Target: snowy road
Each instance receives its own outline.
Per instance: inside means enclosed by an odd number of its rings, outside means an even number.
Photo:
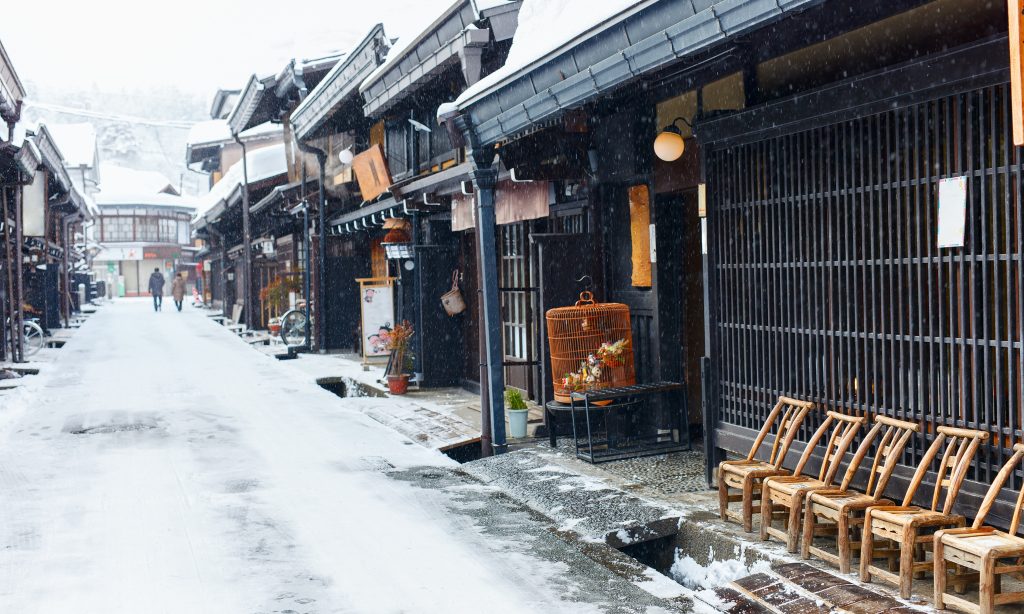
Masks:
[[[455,477],[453,462],[396,434],[300,376],[292,367],[259,354],[192,309],[153,313],[148,300],[124,300],[102,307],[59,353],[51,367],[0,401],[0,612],[78,613],[445,612],[659,611],[641,590],[633,594],[599,572],[588,570],[532,517],[485,487]],[[594,595],[578,604],[581,587]]]

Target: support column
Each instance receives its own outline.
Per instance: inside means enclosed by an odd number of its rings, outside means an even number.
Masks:
[[[474,156],[474,168],[470,173],[477,196],[477,236],[480,253],[482,290],[482,308],[485,331],[491,435],[493,452],[499,455],[507,450],[505,426],[503,365],[504,357],[499,298],[496,232],[495,191],[497,180],[497,170],[490,165],[495,151],[489,149],[490,156]]]
[[[249,190],[247,167],[247,153],[245,143],[235,133],[234,139],[240,146],[242,150],[243,179],[242,188],[243,263],[243,316],[247,324],[256,322],[252,297],[252,262]]]
[[[24,270],[22,248],[24,242],[23,229],[22,201],[23,195],[23,182],[19,180],[19,185],[14,188],[15,232],[14,252],[16,256],[13,270],[15,277],[15,284],[16,294],[13,300],[17,302],[12,313],[13,323],[13,330],[22,332],[24,320]],[[16,350],[14,358],[14,362],[24,362],[24,339],[22,334],[14,334]]]

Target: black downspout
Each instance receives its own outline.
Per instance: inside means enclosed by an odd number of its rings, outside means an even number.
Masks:
[[[296,143],[299,149],[305,153],[315,155],[318,163],[319,198],[318,203],[318,232],[320,238],[317,257],[317,301],[323,300],[326,295],[325,279],[326,261],[326,193],[325,189],[326,175],[325,171],[327,155],[323,150],[309,145],[297,139]],[[317,341],[318,352],[322,353],[326,352],[325,310],[318,301],[315,306]],[[307,261],[310,255],[307,251]]]
[[[504,403],[503,343],[501,327],[501,315],[499,302],[496,239],[495,189],[497,181],[497,171],[494,167],[495,150],[493,146],[481,146],[466,115],[460,115],[455,118],[456,124],[465,137],[467,148],[473,162],[473,168],[470,172],[476,194],[477,249],[479,254],[483,320],[486,334],[487,398],[489,403],[492,450],[483,453],[501,454],[507,451]]]
[[[307,180],[306,165],[302,163],[302,182],[301,186],[303,217],[303,246],[305,262],[303,273],[303,287],[304,305],[303,309],[305,317],[306,327],[304,336],[305,340],[304,344],[307,351],[311,350],[311,325],[310,314],[311,280],[310,243],[308,202],[306,196],[306,184]]]
[[[232,136],[242,149],[243,178],[242,191],[243,252],[243,272],[244,276],[243,283],[243,316],[248,324],[254,325],[257,320],[253,311],[252,296],[252,266],[251,237],[247,164],[247,153],[245,144],[239,137],[237,133]]]

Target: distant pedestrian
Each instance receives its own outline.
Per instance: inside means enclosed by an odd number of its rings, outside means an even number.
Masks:
[[[163,275],[159,268],[155,268],[149,279],[149,283],[148,287],[149,291],[153,297],[154,305],[154,311],[160,311],[162,308],[162,296],[165,280]]]
[[[178,273],[172,281],[172,295],[177,311],[181,312],[186,288],[186,282],[181,273]]]

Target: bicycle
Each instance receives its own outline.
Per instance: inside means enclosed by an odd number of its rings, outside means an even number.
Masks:
[[[288,347],[297,347],[306,346],[308,339],[308,321],[304,310],[296,309],[291,309],[284,314],[281,318],[280,338]]]
[[[45,333],[41,326],[37,323],[39,319],[33,318],[29,318],[22,321],[22,340],[23,358],[34,355],[45,346]],[[10,318],[8,318],[5,326],[9,331],[12,327],[12,322]]]

